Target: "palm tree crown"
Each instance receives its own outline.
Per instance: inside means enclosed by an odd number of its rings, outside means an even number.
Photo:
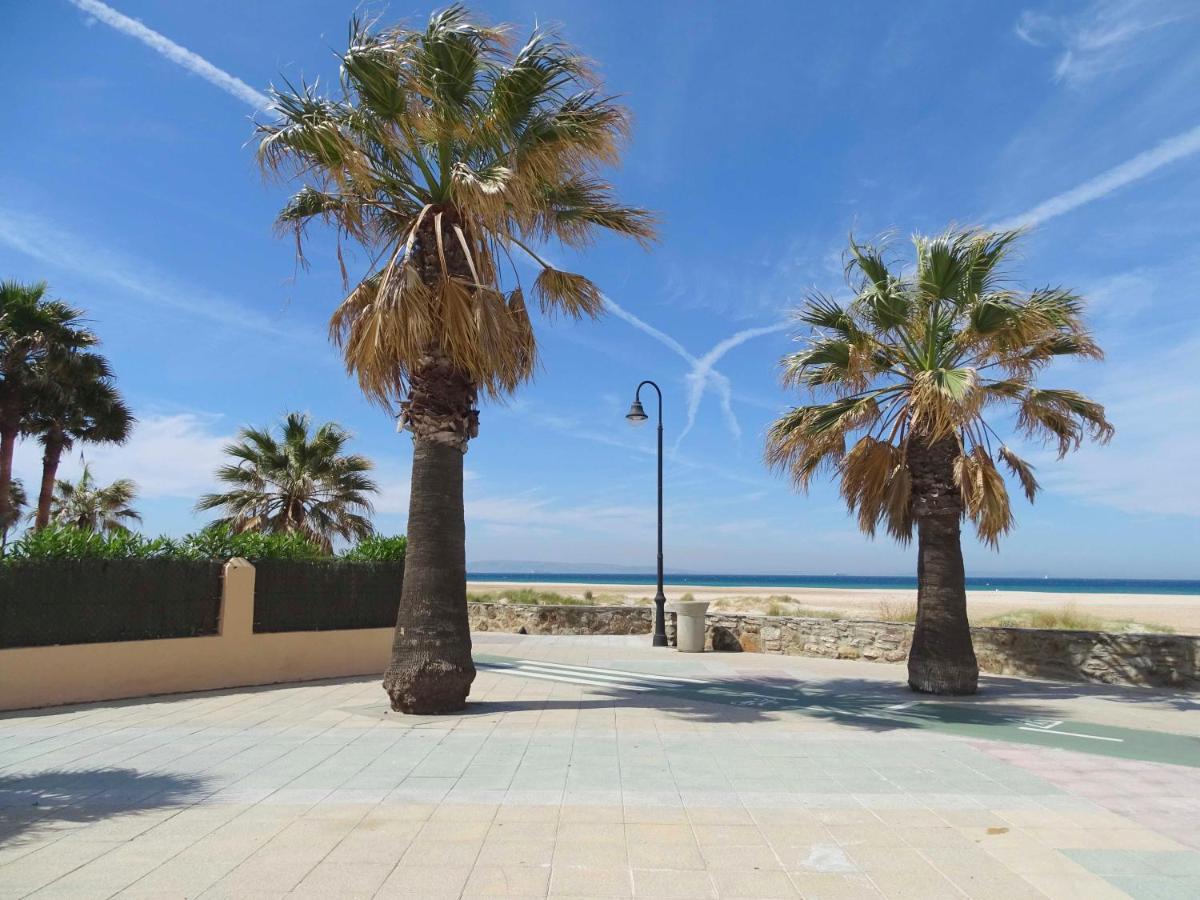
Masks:
[[[83,351],[97,343],[97,338],[81,321],[82,312],[66,303],[49,298],[46,282],[25,284],[13,281],[0,282],[0,518],[6,518],[10,511],[9,487],[12,476],[12,461],[16,443],[35,401],[36,385],[51,354],[62,355]]]
[[[223,509],[228,515],[213,524],[226,524],[236,532],[301,533],[329,551],[334,537],[360,539],[374,533],[368,516],[372,508],[368,495],[377,492],[378,488],[367,474],[374,465],[363,456],[342,453],[351,436],[336,423],[325,423],[310,434],[310,417],[293,412],[286,417],[278,440],[270,429],[243,428],[238,441],[227,446],[224,452],[238,461],[220,468],[216,476],[232,488],[228,492],[205,494],[196,505],[198,510]]]
[[[51,508],[51,521],[57,524],[70,526],[91,532],[115,533],[128,531],[128,522],[141,522],[141,516],[131,506],[137,494],[137,485],[131,479],[119,479],[106,486],[96,484],[89,467],[85,464],[78,483],[62,480],[57,482]]]
[[[43,446],[43,476],[38,502],[36,528],[48,525],[56,473],[62,453],[71,449],[77,441],[87,443],[123,443],[129,438],[135,419],[115,386],[109,364],[103,356],[90,352],[68,352],[52,351],[41,368],[33,388],[33,400],[23,428],[27,434],[36,435]]]
[[[23,484],[19,479],[13,479],[8,488],[9,505],[7,514],[0,519],[0,555],[6,549],[10,532],[19,522],[27,502],[27,498]]]
[[[615,161],[628,124],[625,110],[601,94],[585,60],[549,32],[538,29],[520,49],[510,49],[505,28],[481,25],[457,4],[432,16],[424,31],[396,27],[374,32],[358,21],[351,23],[349,47],[341,59],[341,99],[320,96],[312,85],[273,94],[278,121],[259,126],[259,160],[268,172],[294,172],[309,180],[280,213],[277,224],[296,233],[298,245],[308,222],[320,218],[369,249],[375,257],[370,272],[350,293],[332,317],[331,330],[366,395],[386,405],[404,397],[409,376],[433,353],[491,395],[511,392],[535,371],[534,337],[519,280],[506,284],[499,267],[515,246],[524,249],[542,268],[531,289],[545,312],[596,316],[604,306],[598,288],[583,276],[555,269],[528,246],[553,237],[570,246],[586,245],[598,227],[646,241],[654,231],[647,212],[618,204],[596,170]]]
[[[1047,365],[1059,357],[1102,358],[1102,353],[1082,323],[1083,299],[1058,287],[1019,292],[1006,281],[1003,265],[1019,231],[953,230],[933,238],[915,237],[916,265],[912,272],[891,267],[882,248],[851,243],[846,277],[856,296],[846,304],[821,296],[812,297],[797,317],[814,329],[806,348],[783,359],[784,383],[826,393],[828,402],[794,408],[774,423],[768,435],[768,462],[787,470],[802,489],[823,469],[838,472],[843,497],[869,535],[882,523],[893,536],[905,542],[913,535],[915,478],[909,451],[915,441],[927,449],[952,440],[953,479],[961,493],[961,505],[983,541],[995,545],[1014,522],[1000,463],[1009,470],[1031,502],[1039,487],[1031,466],[1009,447],[984,417],[990,410],[1008,405],[1016,414],[1016,430],[1027,438],[1050,440],[1061,457],[1087,437],[1106,442],[1114,432],[1101,406],[1076,391],[1038,387],[1036,378]]]

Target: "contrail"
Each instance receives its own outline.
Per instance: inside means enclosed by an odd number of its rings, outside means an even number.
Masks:
[[[116,30],[143,43],[159,54],[258,110],[264,109],[272,103],[271,99],[236,77],[216,67],[200,56],[98,0],[67,0],[77,8]]]
[[[735,437],[740,438],[741,430],[732,406],[732,391],[729,379],[714,368],[717,361],[731,349],[755,337],[784,330],[792,323],[782,322],[774,325],[744,330],[718,343],[704,357],[697,357],[688,351],[679,341],[624,309],[608,297],[603,297],[608,311],[671,349],[692,367],[686,378],[688,382],[687,422],[673,448],[677,450],[682,440],[694,426],[699,406],[706,388],[712,386],[717,392],[721,409],[731,432]]]
[[[786,330],[794,326],[791,321],[781,321],[772,325],[746,329],[736,333],[721,341],[702,357],[694,361],[692,370],[688,374],[688,399],[687,422],[676,441],[676,448],[693,427],[706,384],[712,379],[719,385],[718,389],[721,394],[721,405],[727,421],[735,436],[740,438],[741,430],[732,408],[729,382],[727,378],[714,370],[715,364],[730,350],[754,338]]]
[[[1000,230],[1037,225],[1105,196],[1133,182],[1143,178],[1171,163],[1200,151],[1200,125],[1170,138],[1072,189],[1052,197],[1021,214],[997,223],[994,228]]]

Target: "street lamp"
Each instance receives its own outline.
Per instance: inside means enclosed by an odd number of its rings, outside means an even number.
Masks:
[[[668,646],[665,628],[665,597],[663,587],[663,443],[662,394],[660,388],[652,381],[647,380],[641,382],[637,387],[634,400],[626,417],[635,427],[647,421],[648,417],[640,401],[640,389],[647,385],[652,386],[658,395],[657,462],[657,591],[654,600],[655,604],[653,646]]]

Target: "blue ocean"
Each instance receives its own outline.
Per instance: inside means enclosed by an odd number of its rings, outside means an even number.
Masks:
[[[1017,591],[1032,591],[1053,593],[1150,594],[1200,596],[1200,580],[1101,579],[1033,577],[967,577],[968,590]],[[916,577],[891,576],[727,575],[667,573],[664,578],[665,585],[709,587],[757,587],[787,589],[809,588],[876,589],[916,589]],[[654,585],[655,574],[520,572],[469,572],[469,580],[532,583],[562,583]]]

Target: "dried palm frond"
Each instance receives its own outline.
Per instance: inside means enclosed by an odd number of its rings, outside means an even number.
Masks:
[[[1001,461],[1031,501],[1039,488],[1031,466],[1008,447],[985,419],[985,412],[996,407],[1015,408],[1017,431],[1030,439],[1048,439],[1063,455],[1088,438],[1104,443],[1114,434],[1101,405],[1074,391],[1038,388],[1038,373],[1057,357],[1102,358],[1101,351],[1083,323],[1083,299],[1063,288],[1046,288],[1024,293],[1011,288],[1003,265],[1019,238],[1019,231],[950,230],[940,235],[914,238],[916,267],[907,271],[888,262],[886,247],[850,242],[845,276],[855,295],[848,303],[814,293],[796,317],[813,330],[801,338],[805,346],[781,360],[783,384],[812,391],[814,403],[789,410],[770,427],[765,448],[768,465],[787,471],[799,488],[807,488],[816,474],[835,468],[842,480],[842,495],[865,532],[873,533],[881,521],[902,541],[912,532],[911,514],[900,508],[914,489],[907,472],[897,468],[896,457],[915,436],[925,447],[952,439],[960,451],[951,476],[959,486],[964,514],[974,522],[982,540],[994,546],[1013,523],[1008,496],[998,465]]]

